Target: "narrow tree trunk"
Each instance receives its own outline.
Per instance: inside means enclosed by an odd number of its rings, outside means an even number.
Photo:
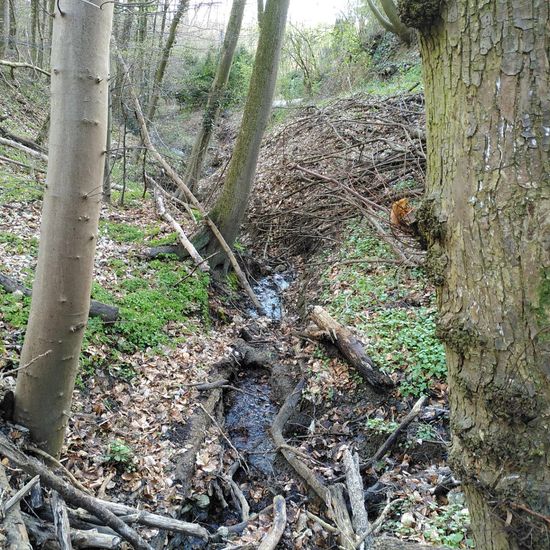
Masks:
[[[438,287],[438,300],[441,317],[439,331],[446,344],[451,407],[452,463],[467,495],[476,547],[485,550],[540,549],[550,547],[550,474],[549,459],[550,371],[550,75],[548,62],[550,17],[549,0],[533,0],[529,2],[448,0],[436,21],[404,21],[421,28],[421,45],[425,80],[428,134],[428,159],[427,196],[418,218],[430,244],[427,270]],[[403,3],[412,15],[419,4],[413,0]]]
[[[104,165],[103,186],[102,192],[103,196],[103,201],[107,204],[111,204],[111,153],[110,155],[111,145],[112,119],[112,95],[110,87],[108,89],[108,113],[107,122],[106,141]]]
[[[188,0],[180,0],[178,6],[171,23],[169,33],[163,49],[161,58],[156,71],[154,81],[152,87],[152,92],[148,107],[147,118],[148,123],[151,123],[154,117],[160,95],[161,87],[165,72],[172,48],[175,42],[178,26],[182,16],[188,5]]]
[[[83,2],[62,2],[63,15],[56,9],[53,34],[51,90],[51,129],[49,141],[49,163],[43,209],[39,253],[29,320],[21,357],[21,365],[30,365],[19,372],[16,390],[15,416],[18,422],[28,427],[34,441],[55,457],[60,454],[69,413],[81,344],[88,317],[94,256],[98,225],[105,142],[106,138],[109,50],[113,3],[91,0],[96,6]]]
[[[10,30],[10,5],[9,0],[0,0],[0,29],[2,33],[0,44],[0,57],[4,58],[9,50]]]
[[[216,73],[209,94],[201,128],[197,136],[187,163],[184,180],[191,191],[195,192],[195,187],[199,178],[211,138],[214,126],[219,114],[228,80],[233,59],[240,32],[246,0],[233,0],[232,8]]]
[[[38,24],[39,20],[38,16],[39,8],[39,0],[31,0],[31,37],[30,52],[30,56],[34,64],[36,64],[38,57],[37,41],[38,31]]]
[[[269,118],[276,81],[280,52],[283,39],[289,0],[268,0],[265,8],[255,60],[241,125],[231,160],[229,164],[223,191],[210,214],[211,218],[220,231],[227,243],[231,246],[237,237],[247,206],[263,135]],[[224,263],[225,259],[217,241],[206,236],[207,250],[204,256],[211,257],[210,262],[212,269]],[[203,236],[197,238],[198,248],[202,244]]]

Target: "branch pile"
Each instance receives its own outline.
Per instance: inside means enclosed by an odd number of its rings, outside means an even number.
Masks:
[[[415,252],[409,249],[411,243],[398,242],[389,227],[389,210],[393,202],[405,197],[418,197],[423,191],[425,159],[424,148],[424,107],[422,94],[411,94],[392,98],[381,99],[363,95],[337,100],[324,107],[308,107],[264,143],[257,175],[253,202],[250,207],[248,229],[253,241],[259,240],[276,250],[280,247],[293,254],[312,251],[322,242],[334,238],[347,220],[364,218],[384,240],[409,257]],[[405,259],[398,253],[399,260]]]

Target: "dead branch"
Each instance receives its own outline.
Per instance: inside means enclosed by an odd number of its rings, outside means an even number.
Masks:
[[[19,501],[28,490],[29,483],[24,487],[25,491],[21,490],[11,497],[2,507],[2,513],[0,516],[0,522],[4,536],[0,536],[0,547],[4,545],[11,550],[32,550],[28,537],[27,531],[24,524],[19,507]],[[0,484],[3,494],[7,494],[11,489],[8,482],[3,465],[0,464]]]
[[[66,504],[57,491],[52,491],[50,504],[54,522],[54,527],[59,545],[62,550],[72,550],[71,531]]]
[[[268,533],[262,540],[257,550],[274,550],[277,546],[284,532],[287,523],[286,506],[286,502],[283,496],[279,495],[276,495],[273,501],[274,517],[273,525],[271,529]]]
[[[168,211],[165,206],[161,195],[157,190],[157,186],[155,186],[154,195],[158,209],[159,215],[169,223],[177,233],[179,241],[188,253],[195,263],[196,266],[203,272],[209,272],[209,267],[207,262],[202,258],[186,235],[182,228]]]
[[[9,67],[12,69],[16,69],[23,68],[30,69],[45,75],[49,77],[51,76],[49,72],[41,68],[27,63],[10,61],[6,60],[0,60],[0,65]]]
[[[361,550],[365,550],[371,547],[372,543],[371,537],[368,534],[370,530],[368,516],[365,506],[365,501],[363,483],[359,468],[359,459],[356,453],[352,455],[349,449],[345,449],[343,457],[344,466],[346,477],[346,485],[348,490],[353,518],[353,527],[358,536],[363,539],[361,543],[358,547]]]
[[[138,550],[153,550],[151,546],[136,532],[109,510],[99,504],[95,499],[76,489],[54,474],[37,459],[27,456],[13,445],[6,436],[0,433],[0,452],[5,456],[30,475],[39,475],[42,483],[59,492],[66,500],[75,506],[84,508],[103,521],[107,526],[111,527]]]
[[[20,150],[24,152],[29,155],[39,159],[43,161],[48,162],[48,156],[43,153],[13,140],[8,139],[0,136],[0,145],[2,145]]]
[[[105,304],[91,299],[89,315],[92,317],[100,317],[105,323],[113,323],[118,319],[119,311],[117,307]],[[31,296],[33,291],[18,282],[0,273],[0,286],[6,291],[12,293],[18,291],[27,296]]]
[[[122,540],[119,536],[99,532],[97,529],[88,529],[84,530],[78,529],[71,529],[71,541],[77,548],[87,548],[116,549],[120,547]],[[25,525],[38,547],[42,547],[48,544],[54,544],[53,548],[60,548],[54,543],[57,542],[55,531],[52,526],[41,520],[27,514],[22,514]]]
[[[330,316],[326,310],[319,306],[314,306],[310,314],[312,320],[324,331],[329,334],[331,339],[337,346],[347,360],[359,373],[368,384],[378,391],[383,391],[394,385],[389,377],[380,371],[365,351],[362,342],[352,334],[350,330],[340,324]]]

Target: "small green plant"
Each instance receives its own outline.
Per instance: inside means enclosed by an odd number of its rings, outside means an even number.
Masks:
[[[100,225],[109,237],[120,243],[135,242],[144,242],[145,237],[157,235],[160,230],[157,226],[150,226],[145,228],[141,228],[130,224],[112,222],[108,221],[102,221]]]
[[[134,453],[130,446],[118,439],[110,442],[108,449],[108,453],[105,458],[106,462],[114,463],[117,466],[127,471],[131,471],[135,470]]]
[[[391,434],[397,429],[398,425],[396,422],[391,421],[387,421],[381,418],[375,418],[369,418],[366,422],[366,428],[380,434]]]
[[[472,539],[469,535],[470,518],[468,510],[462,504],[454,503],[443,507],[443,509],[431,516],[431,521],[425,531],[425,536],[428,541],[437,544],[443,544],[451,548],[474,548],[474,544]]]
[[[12,327],[16,329],[23,329],[26,327],[30,310],[30,297],[23,295],[20,293],[8,293],[0,288],[0,318],[1,318]]]
[[[438,439],[438,434],[435,428],[430,424],[424,423],[420,423],[417,428],[415,434],[416,438],[425,441],[434,441]]]

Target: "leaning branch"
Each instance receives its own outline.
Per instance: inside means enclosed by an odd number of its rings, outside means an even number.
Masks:
[[[176,232],[179,240],[182,245],[189,254],[198,268],[204,272],[209,272],[209,267],[207,262],[202,257],[188,238],[180,225],[167,210],[165,206],[161,195],[158,191],[156,184],[154,190],[154,195],[158,210],[160,216],[170,224]],[[153,182],[152,178],[148,178],[148,181]]]
[[[118,61],[123,69],[129,84],[128,88],[133,102],[136,116],[140,129],[144,146],[148,149],[155,160],[163,167],[167,175],[176,183],[183,194],[189,201],[199,212],[221,246],[228,258],[238,278],[241,285],[249,297],[256,309],[260,312],[264,311],[262,306],[252,289],[238,263],[231,249],[217,227],[201,204],[174,170],[162,156],[158,152],[151,141],[146,122],[140,103],[133,86],[128,77],[129,69],[123,57],[117,47],[114,39],[112,39],[114,48]]]

